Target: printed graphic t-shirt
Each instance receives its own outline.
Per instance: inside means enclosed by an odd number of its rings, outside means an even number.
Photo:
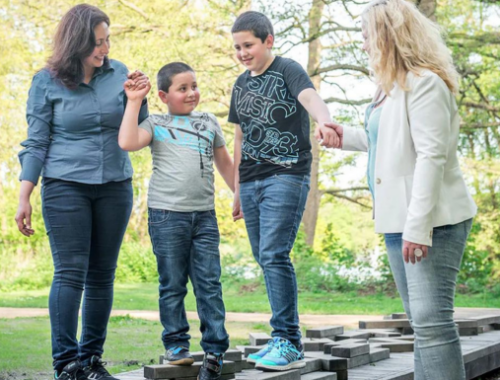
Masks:
[[[150,181],[148,195],[148,206],[152,208],[182,212],[205,211],[214,209],[214,149],[226,145],[219,123],[213,114],[193,112],[189,116],[159,115],[151,115],[138,126],[149,132],[153,138],[150,145],[153,161],[153,173]]]
[[[311,147],[309,133],[310,129],[309,116],[307,112],[297,99],[298,95],[305,89],[314,87],[308,75],[298,63],[290,59],[277,56],[266,71],[260,75],[252,77],[248,70],[239,76],[233,88],[228,121],[240,125],[243,135],[241,150],[242,154],[239,170],[241,183],[265,178],[275,174],[309,174],[312,160]]]

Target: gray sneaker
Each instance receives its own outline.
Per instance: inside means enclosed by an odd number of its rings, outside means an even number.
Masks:
[[[168,364],[177,365],[181,365],[188,366],[193,364],[194,360],[187,347],[181,346],[176,346],[167,350],[165,355],[165,359]]]

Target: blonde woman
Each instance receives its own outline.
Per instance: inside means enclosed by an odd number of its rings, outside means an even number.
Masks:
[[[454,98],[458,85],[458,77],[449,52],[442,39],[438,27],[419,12],[412,3],[402,0],[377,0],[369,3],[362,15],[364,45],[379,88],[374,101],[368,108],[365,121],[365,130],[332,126],[341,138],[341,146],[343,150],[367,151],[369,156],[367,175],[370,190],[374,199],[374,215],[376,232],[384,234],[391,268],[408,317],[415,332],[415,380],[465,380],[465,374],[458,332],[453,320],[453,304],[457,275],[476,208],[464,181],[456,154],[459,129],[459,116]]]

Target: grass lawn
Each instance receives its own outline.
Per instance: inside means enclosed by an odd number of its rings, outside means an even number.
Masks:
[[[0,319],[0,379],[24,379],[28,380],[42,379],[47,380],[52,377],[52,366],[49,318],[18,318],[16,319]],[[108,327],[108,335],[105,347],[104,359],[108,362],[108,369],[113,373],[128,371],[139,368],[143,365],[152,364],[158,364],[159,356],[164,350],[160,339],[162,327],[160,323],[126,317],[112,317]],[[268,328],[262,324],[229,323],[225,325],[231,337],[231,347],[248,343],[248,332],[266,332]],[[190,321],[191,327],[192,342],[191,351],[201,351],[199,341],[201,337],[197,321]]]
[[[354,314],[379,315],[402,311],[402,303],[397,295],[392,297],[382,294],[364,294],[353,291],[342,293],[312,293],[304,292],[299,294],[299,311],[303,314]],[[157,300],[158,294],[157,284],[144,284],[117,284],[115,288],[114,309],[143,310],[158,310]],[[260,312],[269,313],[270,311],[265,290],[262,286],[251,288],[234,286],[224,286],[224,298],[227,312]],[[49,289],[31,291],[20,291],[5,293],[0,292],[0,307],[36,307],[47,308]],[[500,308],[500,298],[484,292],[484,294],[467,295],[457,294],[456,301],[456,307],[491,307]],[[191,289],[186,298],[186,311],[196,311],[195,300]]]

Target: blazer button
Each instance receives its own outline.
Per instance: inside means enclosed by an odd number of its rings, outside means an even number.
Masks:
[[[381,179],[379,178],[377,178],[376,181],[377,184],[380,184],[381,183]]]

